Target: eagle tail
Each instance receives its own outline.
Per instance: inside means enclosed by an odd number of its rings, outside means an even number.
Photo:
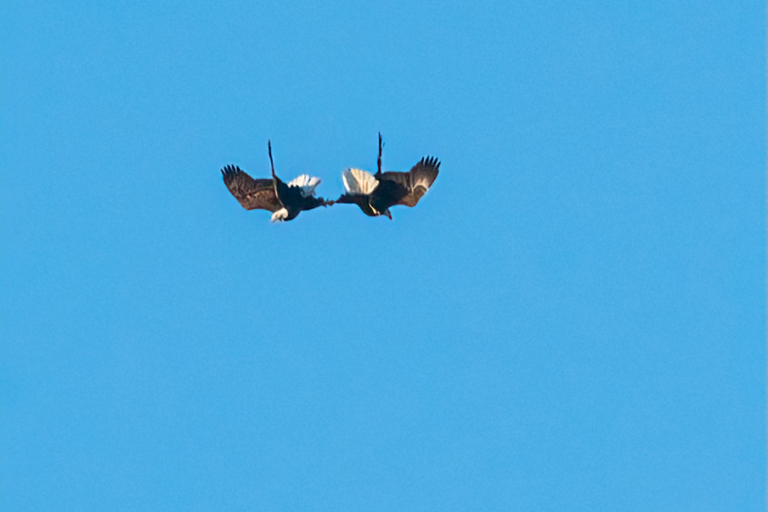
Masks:
[[[320,182],[320,178],[315,177],[311,177],[305,174],[302,174],[287,184],[290,187],[295,187],[299,188],[301,193],[302,197],[306,198],[313,195],[316,188]]]
[[[348,194],[356,194],[369,195],[376,189],[379,184],[379,182],[373,175],[366,171],[354,168],[345,170],[342,175],[344,186]]]

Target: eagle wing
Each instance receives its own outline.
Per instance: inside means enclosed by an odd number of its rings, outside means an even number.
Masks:
[[[415,206],[421,198],[430,188],[438,175],[440,163],[435,157],[424,157],[408,172],[386,172],[381,175],[383,179],[396,183],[401,192],[402,196],[395,204],[411,207]]]
[[[222,169],[223,180],[229,191],[246,210],[263,209],[272,212],[279,210],[282,206],[275,193],[274,185],[272,179],[263,179],[255,180],[237,166],[229,165]]]

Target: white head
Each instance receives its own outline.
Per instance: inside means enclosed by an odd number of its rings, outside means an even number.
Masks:
[[[271,222],[273,222],[284,221],[288,216],[288,212],[286,208],[281,208],[281,209],[274,212],[271,217]]]

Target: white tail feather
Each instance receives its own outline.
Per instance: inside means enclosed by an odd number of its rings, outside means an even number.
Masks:
[[[282,221],[288,216],[288,212],[286,208],[282,208],[282,209],[276,211],[272,214],[271,218],[271,222],[275,222]]]
[[[377,179],[373,175],[366,171],[352,168],[344,171],[342,175],[344,186],[347,192],[351,194],[362,194],[367,195],[371,193],[375,190],[379,183]]]
[[[303,197],[308,197],[314,195],[314,191],[320,182],[320,178],[315,177],[311,177],[308,175],[304,174],[299,176],[287,184],[290,187],[298,187]]]

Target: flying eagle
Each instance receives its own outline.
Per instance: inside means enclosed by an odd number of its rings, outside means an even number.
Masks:
[[[357,204],[364,213],[369,216],[375,216],[386,215],[391,221],[392,217],[389,208],[396,205],[415,206],[423,195],[429,190],[438,175],[440,163],[435,157],[424,157],[408,172],[381,172],[382,139],[379,133],[379,141],[378,170],[375,175],[360,169],[349,169],[344,171],[342,175],[345,192],[335,203]]]
[[[319,178],[309,176],[305,174],[299,176],[287,184],[278,178],[275,174],[270,141],[268,141],[268,148],[272,174],[272,179],[254,179],[235,165],[227,165],[221,170],[224,182],[230,192],[246,210],[263,209],[272,212],[271,222],[293,220],[302,211],[309,210],[322,206],[331,205],[335,202],[314,197],[314,190],[320,182]]]

